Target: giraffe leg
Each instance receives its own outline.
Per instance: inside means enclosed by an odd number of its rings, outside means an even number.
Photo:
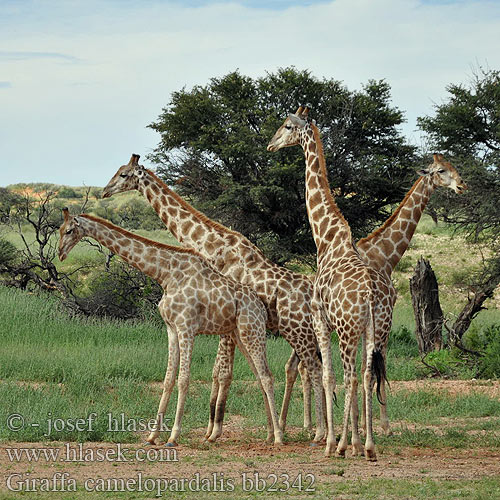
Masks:
[[[241,351],[247,359],[256,377],[259,381],[264,394],[264,400],[266,404],[266,412],[267,408],[270,414],[273,427],[274,439],[275,444],[283,444],[283,433],[280,427],[275,403],[273,378],[267,362],[265,329],[261,328],[255,329],[247,324],[245,328],[240,327],[238,330],[237,341]]]
[[[215,421],[212,432],[208,438],[208,442],[214,442],[222,433],[222,427],[226,402],[233,375],[233,368],[235,344],[233,340],[230,336],[226,336],[227,338],[224,342],[225,346],[224,357],[223,357],[219,366],[218,377],[218,393],[215,408]]]
[[[177,383],[178,391],[177,407],[174,424],[168,441],[166,446],[175,446],[181,431],[181,426],[185,403],[189,386],[190,372],[190,367],[192,355],[192,351],[194,342],[194,337],[185,339],[181,345],[180,352],[179,374]]]
[[[356,395],[356,385],[357,381],[356,366],[356,358],[357,346],[348,345],[343,342],[340,342],[341,355],[344,368],[344,377],[345,397],[342,434],[336,450],[336,456],[344,457],[348,444],[349,420],[351,416],[352,406],[352,402]]]
[[[333,396],[335,389],[336,382],[333,367],[331,349],[331,339],[330,332],[327,325],[321,316],[321,312],[318,306],[312,304],[313,314],[313,325],[321,352],[322,358],[323,371],[322,378],[326,401],[327,427],[327,440],[325,450],[325,456],[331,456],[335,448],[336,440],[333,423]]]
[[[387,406],[386,385],[386,381],[384,378],[381,383],[380,390],[381,399],[384,404],[380,405],[380,416],[381,426],[384,434],[388,436],[392,435],[392,432],[390,428],[390,425],[387,413]],[[386,361],[386,352],[387,350],[385,345],[382,351],[382,355],[385,363]]]
[[[359,420],[358,396],[357,391],[358,385],[357,374],[353,381],[354,387],[353,394],[351,402],[351,412],[352,434],[351,444],[352,448],[352,455],[355,456],[364,455],[364,451],[359,434],[358,422]]]
[[[372,372],[374,346],[373,345],[367,345],[367,357],[366,368],[364,374],[364,386],[366,405],[366,431],[365,452],[365,456],[368,461],[376,461],[377,459],[373,437],[372,406],[372,398],[374,382],[374,378]]]
[[[386,387],[386,383],[383,379],[380,386],[380,394],[382,401],[385,404],[380,404],[380,416],[381,426],[384,434],[388,436],[392,435],[392,430],[391,432],[389,420],[387,414],[387,406]]]
[[[174,386],[175,384],[175,379],[179,365],[179,347],[178,338],[175,329],[167,326],[168,336],[168,345],[169,353],[166,373],[163,385],[163,390],[158,409],[156,421],[154,428],[150,433],[146,441],[153,445],[160,434],[161,424],[164,420],[164,414]]]
[[[303,395],[303,428],[311,433],[312,430],[311,400],[311,380],[305,365],[303,362],[300,362],[298,368],[301,378],[302,389]]]
[[[279,419],[279,423],[282,430],[285,431],[288,409],[294,384],[296,380],[298,373],[298,368],[300,361],[295,351],[292,351],[291,355],[286,364],[285,367],[286,382],[284,395]]]
[[[364,382],[361,385],[361,389],[362,393],[361,395],[362,407],[361,424],[363,432],[366,434],[366,404],[365,387]],[[363,337],[362,346],[362,356],[361,373],[364,381],[364,376],[366,369],[367,358],[366,347],[366,339],[367,338]]]
[[[317,443],[321,441],[325,438],[327,426],[327,422],[325,419],[325,410],[326,406],[325,393],[323,389],[322,378],[322,366],[316,352],[313,357],[309,356],[303,360],[306,367],[310,382],[312,378],[312,384],[314,389],[315,397],[316,427],[316,432],[312,443]],[[308,411],[310,416],[311,409],[310,400],[308,406]],[[305,405],[303,410],[306,411]]]
[[[209,420],[205,434],[205,439],[208,439],[212,432],[214,426],[216,409],[217,398],[219,390],[219,370],[220,358],[219,353],[221,349],[221,345],[223,341],[223,337],[220,338],[219,343],[217,355],[214,364],[212,372],[212,385],[211,389],[209,406],[210,410],[209,416]]]
[[[220,338],[217,354],[212,373],[212,385],[210,397],[210,410],[209,421],[205,435],[205,440],[214,441],[219,437],[222,432],[222,425],[227,395],[232,380],[232,376],[234,349],[234,340],[228,335],[222,335]],[[214,427],[216,418],[219,422],[217,431],[213,434]]]

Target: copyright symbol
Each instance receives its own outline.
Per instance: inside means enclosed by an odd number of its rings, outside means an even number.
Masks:
[[[19,431],[23,429],[25,424],[25,421],[23,416],[19,414],[12,414],[7,417],[7,428],[11,431],[15,432]]]

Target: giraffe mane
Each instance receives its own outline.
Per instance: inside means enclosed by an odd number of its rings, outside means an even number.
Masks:
[[[165,182],[160,179],[155,173],[148,169],[145,169],[154,180],[162,187],[167,190],[174,198],[178,204],[182,206],[182,208],[194,215],[200,222],[208,226],[216,231],[220,234],[231,234],[239,238],[243,238],[249,240],[240,233],[230,229],[223,225],[211,219],[206,215],[199,211],[191,205],[178,194],[167,186]],[[265,256],[260,249],[250,242],[252,248],[262,256]]]
[[[331,192],[331,189],[328,180],[328,174],[326,166],[326,161],[324,155],[323,145],[321,139],[319,130],[317,126],[311,122],[310,125],[311,129],[312,129],[317,148],[317,153],[321,175],[319,177],[320,183],[326,194],[327,199],[330,205],[330,207],[338,218],[349,228],[349,226],[347,222],[336,203],[334,198]]]
[[[88,214],[80,214],[79,216],[98,223],[108,228],[120,233],[128,238],[141,242],[147,245],[170,251],[181,253],[187,253],[199,256],[200,254],[193,249],[161,243],[128,231],[106,220],[99,217]]]
[[[384,223],[384,224],[367,236],[359,240],[357,244],[368,241],[372,239],[383,231],[389,226],[390,226],[399,214],[402,209],[410,196],[411,196],[421,181],[422,183],[424,178],[425,177],[421,176],[415,182],[411,188],[407,193],[395,211],[391,215]]]

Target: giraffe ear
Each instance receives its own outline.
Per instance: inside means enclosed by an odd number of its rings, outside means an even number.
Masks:
[[[68,221],[70,217],[69,210],[67,207],[64,207],[62,210],[65,223],[66,222]]]
[[[420,176],[424,176],[430,173],[430,170],[428,169],[421,169],[417,170],[417,172]]]
[[[290,114],[289,117],[290,121],[295,125],[300,127],[304,127],[306,125],[306,121],[293,114]]]

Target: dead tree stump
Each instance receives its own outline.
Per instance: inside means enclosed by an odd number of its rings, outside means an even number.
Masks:
[[[416,335],[421,356],[432,351],[441,349],[442,343],[442,337],[443,315],[439,300],[438,284],[434,273],[429,262],[421,257],[417,263],[413,277],[410,280],[410,289],[416,324]]]

